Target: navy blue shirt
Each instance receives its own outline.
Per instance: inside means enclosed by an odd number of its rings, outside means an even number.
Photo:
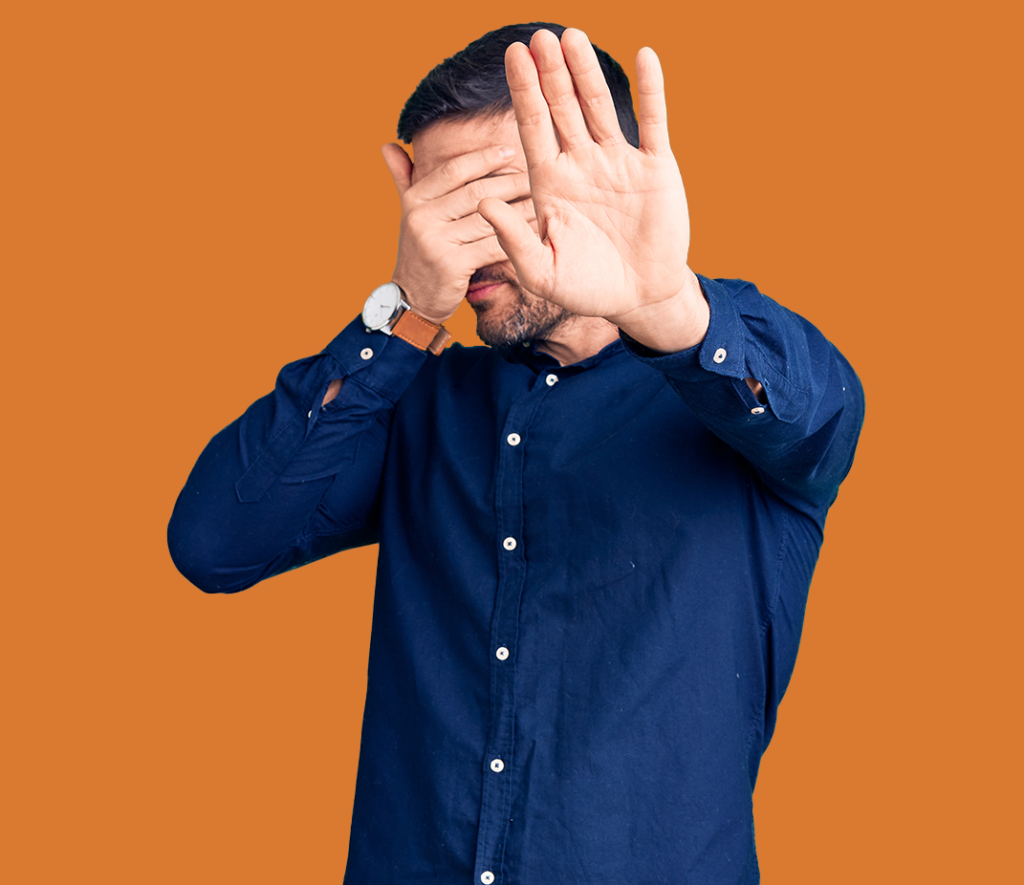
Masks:
[[[178,500],[169,529],[170,550],[181,572],[206,592],[236,592],[283,571],[351,547],[380,542],[366,701],[346,882],[352,885],[416,885],[420,883],[526,885],[727,885],[758,882],[751,793],[795,661],[808,591],[829,506],[850,466],[863,415],[862,388],[847,362],[814,327],[741,281],[700,278],[712,315],[704,342],[679,354],[657,355],[624,336],[588,359],[566,367],[525,345],[506,355],[492,348],[452,346],[437,358],[354,321],[320,354],[285,366],[274,389],[208,443]],[[331,379],[345,379],[338,398],[320,408]],[[744,378],[761,381],[768,401],[755,399]]]

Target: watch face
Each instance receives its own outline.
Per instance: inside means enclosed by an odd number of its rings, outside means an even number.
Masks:
[[[364,325],[371,329],[382,329],[394,315],[400,303],[401,291],[395,283],[387,283],[374,290],[369,297],[364,307],[363,314]]]

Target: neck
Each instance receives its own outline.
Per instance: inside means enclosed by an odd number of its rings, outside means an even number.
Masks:
[[[534,342],[535,350],[548,354],[559,362],[562,366],[574,364],[594,355],[619,337],[619,328],[601,317],[573,316],[557,327],[548,337]]]

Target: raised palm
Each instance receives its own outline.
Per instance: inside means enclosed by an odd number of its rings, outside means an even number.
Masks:
[[[622,326],[622,319],[675,297],[693,279],[687,265],[689,225],[685,193],[678,167],[669,147],[662,76],[657,56],[648,48],[637,54],[640,149],[627,144],[621,132],[609,91],[591,43],[582,32],[568,28],[560,41],[550,31],[536,31],[529,47],[514,43],[506,52],[506,70],[529,173],[531,194],[538,218],[539,236],[503,202],[485,199],[479,210],[492,224],[525,289],[580,315],[602,316]]]

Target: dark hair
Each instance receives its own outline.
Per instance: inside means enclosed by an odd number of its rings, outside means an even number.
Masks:
[[[560,38],[566,27],[549,23],[535,22],[527,24],[510,25],[489,32],[437,66],[421,81],[404,106],[398,121],[398,136],[408,144],[416,134],[443,119],[465,120],[481,116],[500,115],[512,110],[512,102],[506,79],[504,57],[507,47],[517,41],[528,44],[535,31],[546,28]],[[595,50],[611,94],[623,136],[632,146],[639,147],[638,127],[632,104],[629,81],[621,66],[607,53],[595,46]]]

